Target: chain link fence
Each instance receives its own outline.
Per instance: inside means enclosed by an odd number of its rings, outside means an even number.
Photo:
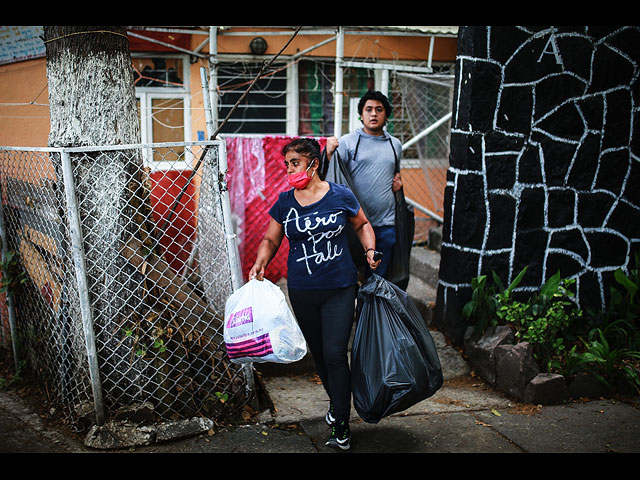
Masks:
[[[44,384],[48,396],[79,430],[87,418],[101,422],[119,408],[149,401],[159,419],[189,418],[196,415],[217,419],[237,414],[254,397],[251,369],[230,363],[222,340],[225,302],[238,278],[226,194],[226,149],[223,141],[64,149],[37,149],[0,147],[0,182],[2,198],[2,240],[5,284],[10,283],[2,310],[1,344],[12,344],[18,359],[27,360]],[[158,161],[169,162],[173,168],[161,171],[153,168]]]
[[[446,184],[446,174],[449,164],[450,120],[453,104],[455,63],[440,63],[433,65],[431,73],[408,73],[401,67],[397,70],[388,70],[386,75],[379,75],[389,80],[382,90],[386,91],[393,108],[387,130],[403,143],[402,168],[403,184],[406,195],[414,207],[416,214],[416,243],[423,243],[427,238],[429,228],[441,224],[444,211],[444,191]],[[299,65],[300,103],[300,116],[299,129],[300,135],[322,137],[330,136],[334,133],[335,61],[306,60]],[[357,104],[362,95],[376,84],[377,69],[350,67],[344,69],[344,79],[342,100],[343,122],[343,133],[359,128],[363,125],[357,118]]]
[[[391,97],[394,106],[393,127],[393,134],[399,138],[403,144],[403,182],[406,195],[415,207],[416,215],[416,242],[425,241],[425,232],[430,227],[442,222],[444,211],[444,192],[446,184],[446,175],[449,164],[450,120],[453,102],[453,72],[445,66],[435,73],[422,75],[397,72],[391,76]]]
[[[279,150],[288,137],[262,137],[250,145],[264,161],[251,164],[251,172],[265,163],[261,179],[270,188],[238,184],[247,170],[230,161],[233,219],[243,255],[241,265],[227,247],[233,230],[231,211],[225,211],[226,179],[226,153],[232,142],[201,142],[73,149],[36,149],[0,147],[1,224],[5,284],[11,282],[9,293],[0,297],[0,345],[15,347],[14,357],[28,360],[44,381],[48,395],[64,410],[73,423],[79,426],[86,415],[109,414],[121,406],[150,401],[160,417],[203,415],[214,418],[231,414],[246,405],[253,393],[252,374],[228,361],[222,341],[223,303],[253,262],[257,245],[265,229],[266,212],[275,199],[271,197],[285,179]],[[441,216],[449,152],[449,126],[454,76],[445,68],[440,72],[421,76],[397,72],[390,76],[390,97],[394,106],[393,132],[405,145],[402,165],[405,194],[416,208],[416,243],[426,241],[428,230],[437,223],[427,211]],[[286,275],[283,259],[272,264],[274,282]],[[192,178],[192,167],[200,158],[204,161]],[[284,260],[287,250],[286,243],[279,253]],[[242,193],[241,206],[233,199]],[[234,143],[230,155],[239,147]]]

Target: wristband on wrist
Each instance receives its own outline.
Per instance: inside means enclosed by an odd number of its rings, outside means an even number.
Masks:
[[[374,251],[375,253],[375,248],[368,248],[365,252],[365,256],[367,256],[369,250],[370,251]]]

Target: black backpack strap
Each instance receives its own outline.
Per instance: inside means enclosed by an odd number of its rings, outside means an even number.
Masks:
[[[388,138],[392,150],[394,155],[395,163],[395,173],[399,173],[400,171],[400,163],[399,159],[392,142],[391,137]]]
[[[326,148],[326,147],[322,150],[321,155],[320,162],[318,172],[319,177],[323,180],[327,177],[326,176],[329,166],[329,161],[327,157]]]
[[[353,160],[354,162],[356,159],[358,150],[361,137],[358,134],[357,142],[355,148]]]
[[[391,137],[389,137],[388,140],[392,149],[395,161],[395,173],[401,172],[400,171],[400,163],[399,159],[392,142]],[[353,161],[357,160],[356,159],[360,141],[361,136],[358,136],[358,137],[354,153]]]

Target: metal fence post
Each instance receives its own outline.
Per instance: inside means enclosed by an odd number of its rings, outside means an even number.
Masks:
[[[67,215],[70,230],[72,254],[76,276],[87,356],[95,409],[97,425],[104,425],[104,408],[95,339],[86,271],[85,259],[81,229],[71,161],[69,153],[63,150],[61,154],[67,210]]]
[[[343,93],[343,75],[344,35],[344,29],[343,25],[338,27],[336,46],[336,56],[335,63],[336,67],[335,72],[335,85],[334,102],[335,106],[334,115],[334,136],[339,138],[342,134]]]
[[[220,145],[220,151],[218,167],[220,173],[218,182],[223,183],[219,189],[221,196],[221,204],[223,216],[224,227],[231,272],[232,285],[234,290],[239,288],[244,284],[239,257],[239,251],[237,245],[237,236],[234,232],[231,220],[231,214],[229,194],[226,184],[226,176],[228,168],[227,164],[226,145],[223,139]],[[215,126],[213,122],[213,117],[211,104],[208,94],[208,83],[204,68],[201,68],[201,79],[203,94],[205,115],[208,134],[209,138],[213,135]]]
[[[232,287],[234,291],[243,285],[243,280],[238,248],[237,243],[237,236],[234,232],[231,220],[231,212],[229,194],[226,184],[226,175],[228,170],[226,148],[226,144],[223,139],[220,145],[218,166],[219,170],[219,180],[220,186],[222,214],[229,261]],[[213,135],[215,127],[213,119],[212,109],[210,98],[207,94],[208,88],[208,81],[205,73],[205,69],[201,67],[201,79],[204,102],[206,123],[209,137]],[[253,392],[255,387],[254,383],[253,364],[250,363],[243,365],[244,374],[247,385],[246,389],[249,395]]]
[[[18,345],[17,332],[15,322],[15,313],[13,293],[8,289],[6,293],[7,297],[7,304],[8,316],[13,354],[16,373],[18,373],[19,367]],[[7,248],[8,240],[5,228],[4,215],[4,207],[2,201],[3,196],[2,191],[2,185],[0,182],[0,237],[2,244],[2,263],[6,262],[8,250]],[[4,279],[6,280],[6,268],[2,273]]]

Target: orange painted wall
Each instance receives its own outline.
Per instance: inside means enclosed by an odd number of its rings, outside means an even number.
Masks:
[[[0,146],[17,146],[40,147],[46,146],[50,127],[48,91],[47,84],[45,59],[36,59],[0,66]]]
[[[358,58],[363,59],[425,61],[428,57],[430,42],[430,37],[356,35],[345,34],[344,43],[344,59]],[[246,36],[225,36],[223,32],[218,37],[218,53],[223,54],[239,53],[251,54],[249,44],[254,37],[250,35]],[[439,37],[434,43],[433,61],[454,61],[457,50],[457,38]],[[283,55],[291,55],[311,47],[330,37],[332,35],[313,35],[299,34],[283,53]],[[262,37],[267,41],[267,55],[273,55],[279,52],[284,45],[289,39],[290,35],[270,35]],[[335,40],[310,52],[308,56],[334,57],[336,53],[336,45]],[[270,30],[263,27],[258,28],[243,28],[242,31],[255,31],[257,36],[260,31],[265,32]],[[193,36],[192,41],[193,49],[202,41],[203,37]],[[271,31],[283,31],[276,28]],[[235,32],[239,29],[231,29]]]

